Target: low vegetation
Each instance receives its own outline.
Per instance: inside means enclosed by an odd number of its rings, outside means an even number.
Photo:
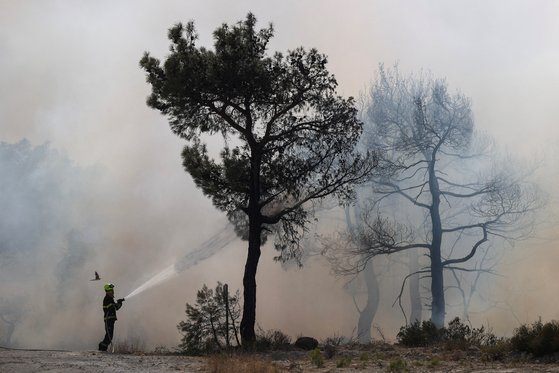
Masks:
[[[483,326],[479,328],[473,328],[462,322],[458,317],[450,322],[446,328],[438,329],[429,321],[417,322],[401,328],[397,336],[399,344],[408,347],[418,347],[441,346],[448,350],[473,350],[480,351],[482,360],[489,361],[504,360],[507,356],[524,359],[546,357],[548,361],[555,361],[559,352],[559,321],[552,321],[544,323],[540,320],[530,324],[524,324],[515,329],[512,338],[504,338],[495,336],[490,330],[486,330]]]
[[[135,354],[142,353],[146,350],[144,341],[141,338],[137,337],[135,338],[131,338],[124,340],[118,340],[114,341],[114,352],[122,354]]]
[[[255,349],[262,352],[269,351],[286,350],[291,347],[291,338],[287,335],[279,330],[270,330],[266,331],[259,327],[256,336],[256,340]]]
[[[523,353],[531,354],[536,357],[551,355],[559,352],[559,321],[553,321],[543,324],[541,320],[539,320],[529,325],[525,324],[516,329],[513,336],[510,340],[510,345],[515,351]]]
[[[208,371],[211,373],[237,373],[241,372],[246,373],[278,373],[282,372],[279,368],[275,366],[270,362],[257,357],[248,355],[237,356],[213,355],[209,358],[208,365]]]
[[[198,355],[206,353],[222,351],[222,350],[240,346],[239,335],[238,321],[240,317],[239,294],[238,290],[231,296],[222,283],[218,282],[215,289],[210,289],[204,284],[202,289],[198,290],[197,295],[196,304],[193,305],[186,303],[186,310],[187,320],[180,322],[177,326],[179,332],[183,335],[179,349],[186,354],[191,355]]]
[[[449,322],[446,328],[439,329],[430,321],[416,322],[401,328],[397,336],[398,343],[407,347],[416,347],[438,345],[442,345],[448,350],[466,350],[473,347],[479,348],[493,346],[502,340],[495,336],[491,331],[487,330],[483,326],[479,328],[473,328],[462,322],[458,317]]]
[[[316,348],[309,353],[310,361],[311,359],[312,364],[318,368],[320,368],[324,366],[324,359],[322,353],[320,349]]]
[[[264,330],[259,328],[257,342],[253,348],[249,350],[234,347],[217,350],[213,347],[200,352],[204,357],[200,360],[205,367],[204,371],[218,373],[246,372],[250,373],[319,372],[331,371],[404,372],[428,372],[488,370],[499,371],[511,368],[520,371],[540,372],[549,371],[550,365],[559,363],[559,321],[544,322],[540,321],[516,327],[511,338],[499,338],[484,327],[474,328],[457,318],[449,322],[445,328],[437,330],[429,321],[411,324],[401,328],[397,343],[391,344],[380,340],[367,344],[359,344],[350,338],[340,337],[327,338],[321,341],[316,349],[308,351],[297,348],[289,336],[279,330]],[[126,354],[157,355],[178,355],[186,353],[183,349],[171,351],[163,347],[159,347],[150,352],[146,350],[141,340],[135,338],[123,341],[115,341],[115,353]]]
[[[388,372],[408,372],[409,370],[408,365],[405,360],[402,359],[402,358],[398,358],[391,361],[390,362],[387,369]]]
[[[458,366],[470,366],[478,364],[533,364],[559,361],[559,321],[544,322],[540,321],[519,326],[510,338],[498,337],[489,329],[483,326],[476,328],[455,317],[444,328],[437,328],[432,321],[417,322],[401,327],[395,345],[380,341],[362,345],[352,338],[337,336],[324,339],[317,347],[309,351],[305,351],[295,346],[291,337],[279,330],[266,330],[258,328],[256,341],[249,350],[240,348],[238,334],[238,321],[240,312],[238,291],[232,296],[228,295],[223,285],[219,282],[213,290],[205,286],[199,291],[196,304],[187,306],[187,320],[180,323],[178,327],[183,336],[178,352],[189,355],[207,355],[209,372],[270,372],[301,371],[327,369],[376,369],[373,371],[398,372],[443,370]],[[118,343],[115,350],[122,353],[134,353],[144,348],[136,340]]]
[[[336,367],[339,368],[345,368],[350,366],[352,361],[352,358],[349,356],[341,356],[336,362]]]

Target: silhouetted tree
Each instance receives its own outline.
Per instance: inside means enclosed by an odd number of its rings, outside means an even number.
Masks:
[[[446,82],[426,75],[403,77],[396,68],[388,70],[381,66],[378,77],[370,92],[364,141],[370,148],[379,149],[384,173],[374,180],[373,208],[366,213],[364,227],[361,231],[361,240],[367,243],[354,253],[357,268],[362,268],[372,256],[412,250],[426,250],[430,265],[411,274],[424,274],[431,278],[431,319],[438,328],[443,327],[445,314],[444,269],[467,271],[476,270],[460,266],[472,259],[483,245],[494,239],[519,239],[527,236],[532,228],[531,219],[533,212],[543,205],[537,187],[527,182],[524,174],[505,164],[497,164],[489,151],[489,142],[479,141],[475,136],[470,101],[461,93],[449,94]],[[409,207],[399,217],[391,211],[391,202],[394,198],[407,202]],[[415,214],[422,221],[420,225],[408,223]],[[460,245],[453,245],[459,239]]]
[[[358,154],[354,148],[362,131],[362,123],[357,119],[353,98],[343,99],[335,94],[336,80],[326,69],[327,58],[315,50],[296,49],[285,54],[276,53],[271,56],[266,54],[267,45],[273,34],[272,26],[256,31],[256,18],[249,13],[245,20],[234,25],[224,24],[214,31],[214,50],[196,46],[197,34],[191,21],[186,26],[178,24],[169,30],[170,52],[163,65],[146,52],[140,63],[152,88],[147,104],[168,116],[172,132],[189,142],[182,154],[185,169],[216,207],[224,211],[248,241],[248,254],[244,272],[243,315],[240,328],[243,343],[255,341],[256,275],[261,246],[270,232],[277,232],[275,246],[280,251],[279,260],[300,255],[300,239],[311,214],[312,202],[333,194],[345,200],[352,196],[352,184],[364,180],[375,166],[371,157]],[[219,158],[211,157],[204,142],[203,134],[224,136],[225,144]]]
[[[196,305],[186,304],[186,310],[187,320],[179,323],[177,327],[183,335],[182,342],[179,347],[189,354],[198,354],[203,352],[212,351],[223,348],[230,345],[229,336],[234,336],[236,345],[240,345],[238,334],[237,324],[240,317],[239,294],[238,289],[234,295],[225,292],[223,284],[219,282],[214,290],[210,289],[205,285],[197,293]]]

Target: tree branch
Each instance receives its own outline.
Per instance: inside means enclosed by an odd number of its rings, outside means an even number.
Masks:
[[[451,259],[443,261],[442,264],[443,267],[446,267],[452,264],[461,263],[465,262],[472,258],[475,254],[480,245],[481,245],[488,240],[488,233],[485,224],[483,224],[481,228],[482,228],[483,232],[483,237],[474,244],[469,254],[461,258],[457,259]]]

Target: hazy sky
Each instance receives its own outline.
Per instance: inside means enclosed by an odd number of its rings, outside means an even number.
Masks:
[[[0,119],[2,125],[0,135],[4,141],[16,140],[24,136],[36,142],[50,140],[57,147],[66,149],[73,158],[89,163],[106,162],[107,154],[128,158],[139,153],[146,153],[150,146],[174,143],[171,133],[161,128],[164,120],[144,105],[148,89],[137,63],[144,50],[148,50],[163,58],[168,46],[166,31],[174,22],[194,20],[199,30],[202,45],[211,45],[211,31],[221,23],[239,21],[251,10],[257,16],[263,26],[271,21],[275,25],[276,35],[271,44],[272,50],[284,50],[298,46],[315,47],[329,56],[330,68],[337,76],[342,94],[357,95],[373,77],[378,63],[392,64],[397,61],[405,70],[430,69],[437,76],[447,78],[451,88],[459,89],[472,99],[478,127],[504,138],[513,147],[539,147],[539,142],[558,137],[554,123],[559,113],[557,85],[559,81],[559,24],[556,20],[559,4],[555,1],[344,1],[284,1],[278,2],[256,1],[94,1],[0,1],[1,92]]]
[[[300,46],[314,47],[329,56],[329,68],[337,77],[340,94],[358,96],[373,78],[379,62],[391,65],[397,62],[404,71],[430,69],[436,77],[446,77],[451,90],[459,89],[472,100],[477,128],[492,135],[511,152],[527,156],[546,153],[545,172],[556,176],[559,139],[559,2],[540,0],[463,1],[431,0],[403,1],[346,0],[228,1],[200,0],[164,1],[0,0],[0,141],[16,142],[25,137],[36,145],[48,142],[82,167],[99,167],[106,176],[106,187],[114,190],[109,206],[102,206],[108,232],[95,264],[109,267],[124,292],[128,292],[149,274],[155,273],[212,233],[212,223],[221,217],[183,171],[180,158],[182,141],[172,134],[165,119],[144,104],[149,88],[137,63],[145,50],[162,59],[168,51],[167,29],[177,22],[195,21],[202,45],[211,46],[211,33],[219,24],[239,21],[251,10],[263,26],[272,21],[276,32],[269,49],[283,51]],[[228,281],[240,287],[244,243],[226,251],[227,260],[211,259],[206,267],[183,276],[144,302],[145,310],[161,308],[153,302],[163,302],[171,319],[153,318],[154,326],[170,329],[156,338],[158,343],[175,344],[178,336],[173,326],[184,316],[184,304],[205,281],[211,287],[217,280]],[[312,279],[319,267],[283,277],[280,267],[271,263],[269,249],[260,264],[279,281],[267,282],[263,269],[259,273],[259,321],[267,328],[286,326],[292,335],[305,328],[312,333],[308,318],[300,320],[286,307],[282,317],[266,317],[266,310],[279,309],[290,296],[289,287],[298,281],[308,283],[311,293],[331,289],[331,283]],[[317,327],[335,326],[323,333],[350,333],[355,320],[343,321],[327,314],[314,317]],[[529,262],[548,274],[550,246]],[[545,306],[546,291],[558,293],[555,284],[530,301],[534,307]],[[524,318],[542,315],[526,307]],[[302,304],[296,310],[312,312],[312,305]],[[324,296],[324,301],[343,294],[341,290]],[[347,312],[335,305],[332,310],[334,316]],[[275,295],[264,301],[262,293],[271,291]],[[518,272],[530,278],[529,266]]]

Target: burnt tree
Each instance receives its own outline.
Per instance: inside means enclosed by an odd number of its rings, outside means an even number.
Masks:
[[[376,81],[372,87],[365,113],[366,119],[364,142],[370,148],[378,149],[381,156],[380,164],[385,171],[374,179],[373,209],[367,212],[365,228],[361,232],[361,240],[368,243],[354,253],[356,268],[363,268],[366,262],[376,255],[391,254],[408,250],[424,251],[430,261],[428,267],[416,270],[414,275],[421,274],[430,277],[431,319],[438,328],[444,326],[445,310],[444,270],[473,271],[465,266],[490,241],[503,239],[514,240],[527,237],[531,230],[533,213],[542,206],[543,200],[537,187],[529,183],[523,174],[508,163],[498,164],[489,142],[481,140],[474,131],[474,123],[469,99],[459,93],[449,94],[446,82],[426,74],[403,76],[397,69],[386,69],[381,65]],[[408,205],[398,216],[391,207],[395,199]]]

